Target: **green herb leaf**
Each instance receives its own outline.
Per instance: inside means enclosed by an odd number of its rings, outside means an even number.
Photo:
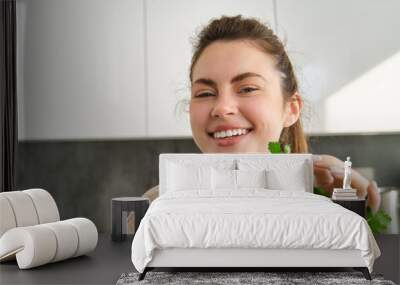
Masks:
[[[291,153],[291,145],[289,144],[282,144],[279,142],[269,142],[268,145],[269,152],[274,154],[279,153],[284,153],[288,154]]]
[[[324,189],[321,187],[314,187],[314,194],[321,195],[329,198],[331,197],[329,193]]]
[[[278,142],[269,142],[268,144],[268,148],[270,152],[271,153],[273,154],[278,153],[282,153],[282,151],[281,144]]]
[[[392,219],[388,214],[381,209],[376,213],[374,214],[369,206],[368,208],[367,206],[367,221],[373,233],[381,233],[385,230],[386,230],[389,224],[391,223]]]
[[[288,154],[291,153],[291,148],[290,144],[285,144],[283,149],[285,150],[283,152]]]

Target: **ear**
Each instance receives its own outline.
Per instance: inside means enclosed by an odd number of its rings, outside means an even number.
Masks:
[[[297,122],[297,121],[300,117],[301,111],[303,107],[303,101],[299,93],[295,92],[286,104],[285,108],[285,112],[284,127],[289,127],[295,123]]]

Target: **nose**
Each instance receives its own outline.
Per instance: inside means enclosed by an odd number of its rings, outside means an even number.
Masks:
[[[226,93],[224,94],[218,94],[217,98],[213,107],[211,114],[212,117],[218,117],[220,118],[231,115],[234,115],[238,113],[238,106],[237,102],[233,96],[232,94]]]

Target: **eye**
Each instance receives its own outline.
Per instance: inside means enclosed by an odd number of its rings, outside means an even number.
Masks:
[[[210,92],[202,92],[197,94],[193,97],[198,98],[200,98],[212,96],[216,96],[212,93]]]
[[[245,93],[250,93],[254,91],[258,90],[258,88],[250,87],[244,87],[240,89],[239,92],[239,93],[243,93],[247,94]]]

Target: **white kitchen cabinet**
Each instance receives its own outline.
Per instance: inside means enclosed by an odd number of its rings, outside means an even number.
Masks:
[[[268,23],[273,27],[274,21],[273,4],[272,0],[251,0],[247,1],[231,0],[205,0],[201,1],[193,0],[146,0],[146,31],[147,39],[146,43],[147,49],[147,105],[148,137],[186,137],[191,136],[189,117],[183,106],[179,102],[190,97],[189,70],[192,51],[192,46],[190,40],[210,19],[224,15],[241,15],[256,17]]]
[[[18,42],[17,47],[18,65],[19,136],[20,140],[57,139],[86,139],[131,138],[144,137],[146,133],[144,62],[144,9],[142,0],[17,0],[17,16]]]
[[[383,132],[400,131],[400,113],[398,109],[400,102],[398,83],[400,71],[400,38],[399,34],[400,20],[398,13],[400,9],[400,2],[395,0],[382,1],[344,0],[329,1],[297,0],[278,0],[277,5],[277,29],[281,38],[286,38],[288,51],[295,64],[303,95],[308,100],[310,109],[306,110],[306,116],[311,119],[306,121],[306,130],[310,133],[338,133]]]

